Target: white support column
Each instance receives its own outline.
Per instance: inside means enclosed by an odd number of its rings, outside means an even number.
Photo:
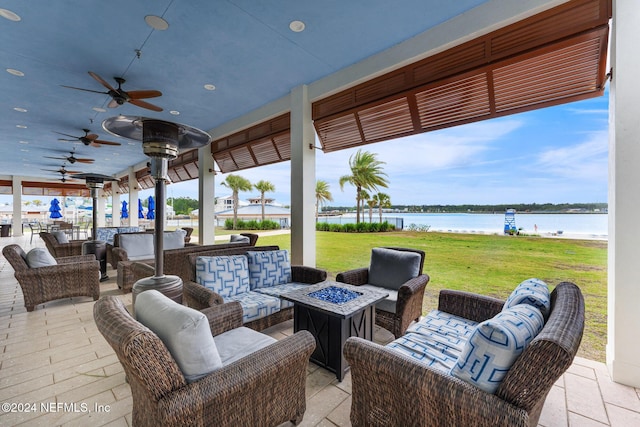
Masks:
[[[128,200],[129,208],[129,225],[134,227],[139,225],[138,208],[139,189],[140,189],[139,183],[137,181],[135,172],[133,168],[134,167],[130,167],[128,172],[129,192]]]
[[[122,208],[120,198],[120,190],[115,190],[116,184],[114,181],[113,185],[112,190],[112,226],[120,226],[121,222],[120,213]]]
[[[99,195],[97,199],[98,208],[97,211],[92,214],[96,215],[97,227],[102,227],[106,226],[106,203],[107,197],[103,191],[104,190],[99,190]]]
[[[210,145],[198,149],[199,181],[198,179],[199,191],[198,242],[202,245],[209,245],[215,243],[215,183],[214,160],[211,151]]]
[[[13,210],[12,231],[12,235],[15,237],[22,236],[22,197],[21,199],[22,191],[22,182],[21,177],[17,176],[13,176],[12,180],[13,196]]]
[[[312,122],[311,105],[309,99],[307,86],[300,86],[293,89],[291,93],[291,217],[291,260],[292,264],[315,267],[316,263],[315,199],[315,182],[316,178],[315,167],[315,133]]]
[[[640,96],[640,87],[637,83],[637,77],[640,73],[640,56],[638,52],[640,37],[637,27],[640,20],[640,6],[636,0],[613,0],[613,21],[610,58],[613,75],[610,87],[610,98],[609,193],[608,302],[607,364],[613,381],[640,388],[640,342],[637,337],[640,324],[640,288],[638,281],[640,270],[637,247],[640,240],[640,231],[637,214],[640,210],[640,192],[637,184],[640,179],[640,125],[638,103]]]

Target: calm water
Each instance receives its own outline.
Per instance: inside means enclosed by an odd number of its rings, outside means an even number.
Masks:
[[[516,227],[526,233],[534,235],[537,224],[537,234],[557,233],[561,231],[565,234],[572,234],[588,237],[606,237],[608,233],[608,214],[517,214],[515,216]],[[406,230],[413,224],[420,226],[429,225],[431,231],[447,231],[470,232],[503,233],[505,219],[504,214],[466,214],[462,213],[440,214],[385,214],[382,219],[394,223],[396,218],[402,218]],[[323,222],[326,218],[329,223],[340,223],[353,222],[356,214],[339,217],[320,218]],[[377,223],[379,216],[374,212],[373,221]],[[365,215],[365,221],[369,221],[368,211]]]

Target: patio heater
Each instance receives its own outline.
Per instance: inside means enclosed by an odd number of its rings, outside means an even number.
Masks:
[[[74,174],[74,179],[84,179],[88,188],[90,189],[93,204],[92,217],[92,232],[91,239],[82,244],[82,254],[94,254],[100,263],[101,281],[108,280],[106,258],[107,254],[106,242],[96,240],[97,218],[96,214],[98,201],[98,191],[104,187],[104,181],[119,181],[115,177],[93,173]]]
[[[168,161],[177,157],[179,150],[199,148],[211,143],[211,137],[204,131],[188,126],[151,118],[123,115],[106,119],[103,123],[103,129],[115,135],[142,142],[143,152],[151,158],[151,175],[155,182],[156,213],[154,230],[155,236],[155,263],[154,276],[139,280],[134,284],[132,292],[133,304],[138,294],[149,289],[156,289],[176,301],[181,303],[183,282],[178,276],[163,274],[163,239],[166,197],[166,184],[169,180],[168,173]]]

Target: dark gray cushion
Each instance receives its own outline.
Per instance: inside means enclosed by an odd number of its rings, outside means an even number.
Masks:
[[[63,231],[56,231],[52,233],[58,242],[59,243],[69,243],[68,238],[65,232]]]
[[[244,236],[235,234],[232,234],[230,237],[230,242],[237,243],[250,243],[250,239],[248,236]]]
[[[47,249],[43,248],[32,248],[26,255],[26,260],[27,265],[31,268],[35,268],[54,265],[57,265],[57,262],[53,256],[49,253]]]
[[[156,290],[148,290],[139,294],[136,298],[134,310],[137,320],[156,334],[163,342],[173,357],[183,373],[187,382],[193,382],[222,367],[222,362],[212,335],[207,317],[201,312],[177,303]]]
[[[398,290],[401,286],[409,280],[418,276],[420,267],[421,255],[415,252],[402,251],[384,248],[372,248],[371,261],[369,269],[369,284],[385,288]]]

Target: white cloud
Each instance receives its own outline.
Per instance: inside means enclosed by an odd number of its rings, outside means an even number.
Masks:
[[[608,131],[607,130],[590,133],[585,141],[569,146],[550,149],[539,154],[537,161],[534,165],[537,174],[548,175],[576,180],[587,181],[606,181],[608,173]]]

